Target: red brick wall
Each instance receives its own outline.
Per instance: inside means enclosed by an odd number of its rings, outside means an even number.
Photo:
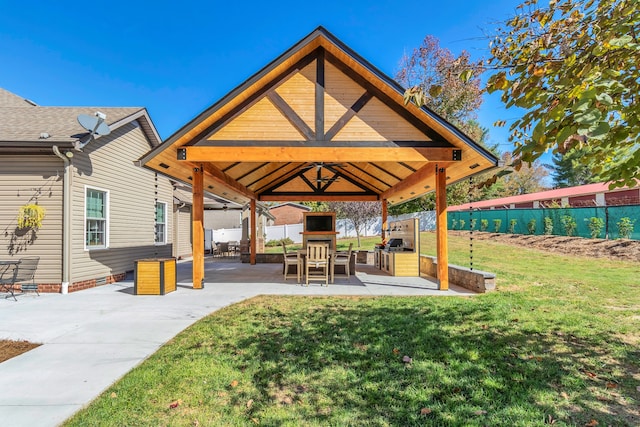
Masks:
[[[607,206],[626,205],[635,205],[640,204],[640,189],[633,189],[627,190],[608,193],[605,193],[605,201]]]
[[[596,206],[595,194],[589,194],[591,195],[586,195],[571,197],[569,197],[569,205],[573,207]]]
[[[95,287],[96,287],[96,279],[82,281],[76,282],[69,286],[68,292],[74,292]],[[53,283],[49,284],[45,283],[38,283],[38,292],[43,293],[60,293],[62,285],[59,283]],[[113,275],[107,277],[106,284],[109,284],[124,280],[126,277],[126,273],[121,273]]]
[[[270,213],[275,217],[274,225],[298,224],[303,222],[303,213],[308,211],[294,206],[288,205],[281,206],[270,209]]]

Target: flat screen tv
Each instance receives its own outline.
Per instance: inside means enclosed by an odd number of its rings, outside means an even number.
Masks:
[[[333,216],[324,216],[307,215],[306,218],[305,231],[310,232],[333,232]]]

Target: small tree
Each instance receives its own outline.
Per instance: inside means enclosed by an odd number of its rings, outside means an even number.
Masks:
[[[488,219],[481,219],[480,224],[480,229],[483,233],[484,232],[488,229],[489,223]]]
[[[381,212],[381,206],[379,202],[330,202],[327,204],[329,211],[335,211],[337,218],[346,219],[352,222],[357,238],[358,247],[360,247],[360,237],[361,233],[371,221],[379,216]]]
[[[451,230],[456,230],[458,222],[457,218],[452,220]]]
[[[508,233],[513,234],[515,233],[515,228],[517,224],[517,219],[511,219],[509,223]]]
[[[531,235],[535,234],[536,228],[536,219],[530,219],[530,220],[527,225],[527,229],[529,234]]]
[[[501,219],[495,219],[493,220],[494,230],[497,234],[498,233],[500,232],[501,224]]]
[[[475,230],[476,225],[477,223],[477,219],[474,218],[470,220],[470,230]]]
[[[550,217],[544,217],[544,234],[547,235],[552,235],[553,233],[553,219]]]
[[[617,223],[619,237],[623,239],[629,239],[634,229],[634,222],[628,217],[623,217]]]
[[[465,222],[465,220],[461,219],[459,221],[460,226],[459,227],[460,230],[464,230]]]
[[[604,226],[604,221],[602,218],[592,217],[588,220],[588,227],[590,231],[590,236],[592,239],[599,238],[602,230]]]
[[[561,223],[564,229],[566,236],[570,237],[575,235],[577,224],[574,218],[570,215],[563,215],[561,218]]]

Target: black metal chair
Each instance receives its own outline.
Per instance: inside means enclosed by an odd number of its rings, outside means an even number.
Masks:
[[[17,268],[17,273],[15,279],[14,286],[20,283],[22,292],[35,292],[39,296],[38,286],[34,279],[37,268],[39,263],[40,257],[25,257],[20,259],[20,262]]]
[[[6,294],[5,299],[11,296],[16,302],[15,293],[14,295],[15,289],[14,288],[18,271],[19,260],[15,261],[4,261],[0,263],[0,292],[8,293]]]

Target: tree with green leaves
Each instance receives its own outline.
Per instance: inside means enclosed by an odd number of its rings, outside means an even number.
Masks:
[[[486,88],[488,92],[499,92],[506,107],[520,107],[525,113],[511,125],[510,141],[515,145],[514,155],[525,162],[532,162],[549,150],[559,156],[573,149],[589,148],[581,158],[581,163],[594,165],[594,172],[605,181],[614,181],[613,186],[635,185],[640,173],[640,10],[637,0],[550,0],[547,6],[539,6],[537,0],[527,0],[517,8],[519,13],[499,28],[491,46],[491,56],[487,66],[495,71],[488,79]]]
[[[479,77],[483,61],[472,61],[468,52],[464,51],[457,57],[447,49],[440,47],[438,39],[428,34],[420,46],[401,59],[400,68],[395,77],[396,81],[405,87],[409,87],[405,99],[413,96],[420,105],[424,105],[455,125],[480,144],[484,144],[488,134],[488,129],[481,126],[476,119],[476,112],[482,102],[482,89]],[[393,215],[435,209],[435,197],[432,193],[389,208],[389,213]],[[453,205],[465,203],[471,199],[476,201],[479,197],[468,181],[468,179],[449,186],[447,193],[447,203]]]
[[[420,46],[409,55],[405,55],[400,62],[400,68],[395,77],[400,84],[409,89],[407,96],[413,96],[420,105],[425,105],[467,133],[477,132],[481,127],[472,121],[476,118],[476,112],[482,102],[482,88],[479,76],[482,65],[482,61],[473,62],[468,52],[464,51],[457,57],[448,49],[440,47],[438,38],[427,34]]]
[[[601,182],[601,178],[593,172],[594,166],[583,163],[583,157],[588,156],[589,147],[584,147],[580,148],[576,147],[563,154],[557,153],[552,156],[552,163],[544,166],[550,170],[552,175],[554,186],[562,188],[583,185],[592,183]]]

